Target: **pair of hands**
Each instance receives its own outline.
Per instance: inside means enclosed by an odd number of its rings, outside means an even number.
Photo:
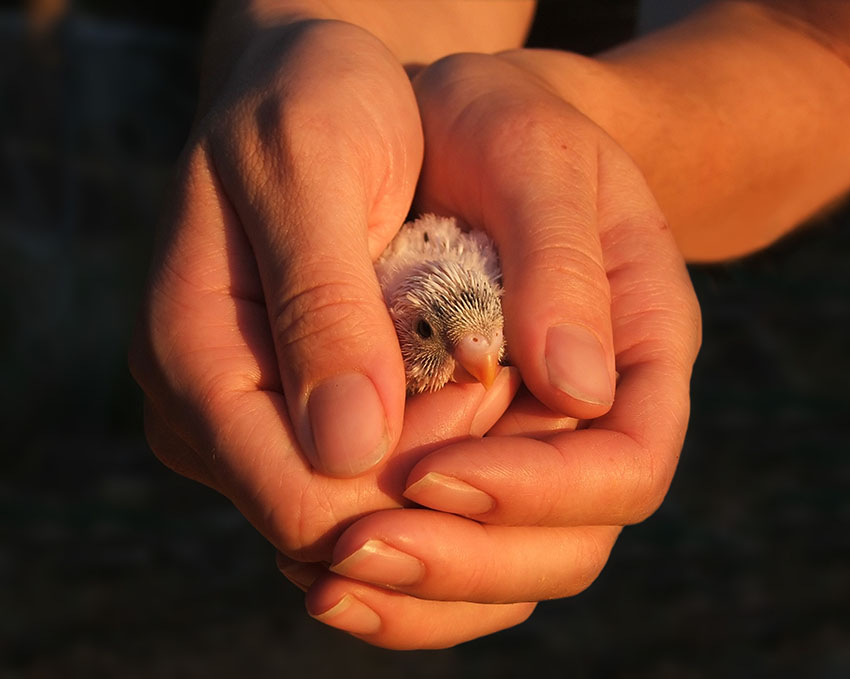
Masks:
[[[699,345],[699,313],[681,257],[638,169],[604,132],[551,90],[534,69],[534,52],[451,56],[423,69],[412,81],[385,47],[363,29],[337,22],[308,20],[246,50],[200,117],[181,163],[174,206],[165,223],[130,357],[132,370],[146,394],[145,430],[154,453],[173,470],[221,491],[280,552],[278,563],[284,575],[307,591],[308,612],[373,644],[395,648],[429,648],[454,644],[522,622],[539,600],[572,595],[587,587],[601,570],[622,526],[645,519],[661,503],[675,468],[687,423],[689,374]],[[405,218],[416,190],[415,211],[453,215],[490,233],[499,247],[504,277],[505,333],[515,367],[503,370],[492,388],[455,384],[405,402],[402,357],[371,266]],[[576,431],[577,418],[592,421]]]

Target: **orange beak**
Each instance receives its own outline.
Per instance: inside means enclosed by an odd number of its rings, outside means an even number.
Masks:
[[[499,364],[499,355],[503,341],[501,330],[491,340],[478,333],[472,333],[462,338],[456,346],[453,355],[457,365],[455,372],[455,381],[463,381],[463,372],[474,378],[488,388],[492,385],[498,372]]]

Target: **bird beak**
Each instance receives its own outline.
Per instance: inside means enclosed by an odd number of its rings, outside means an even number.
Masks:
[[[453,355],[456,362],[455,381],[463,381],[463,372],[481,382],[485,388],[489,388],[494,381],[498,371],[499,354],[502,346],[502,335],[500,331],[491,341],[481,334],[475,333],[467,335],[460,340],[456,346]]]

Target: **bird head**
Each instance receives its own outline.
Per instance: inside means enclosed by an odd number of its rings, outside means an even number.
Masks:
[[[424,261],[414,269],[389,303],[404,360],[409,393],[437,390],[449,381],[469,381],[472,377],[489,388],[495,378],[499,363],[504,357],[503,319],[500,298],[501,289],[483,271],[465,269],[453,261]]]

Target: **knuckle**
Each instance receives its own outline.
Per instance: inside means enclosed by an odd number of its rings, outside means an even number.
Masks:
[[[609,309],[612,301],[610,286],[602,262],[594,255],[591,246],[573,245],[564,242],[563,230],[554,225],[540,230],[536,237],[534,245],[525,250],[520,258],[518,270],[523,272],[530,278],[536,279],[535,286],[540,286],[542,281],[543,289],[551,290],[557,298],[567,298],[571,308]]]
[[[493,584],[502,580],[504,565],[493,558],[492,551],[486,558],[482,558],[472,562],[455,585],[459,592],[467,593],[478,599],[492,599],[496,603],[506,603],[498,599],[504,593],[499,591],[499,587]],[[447,573],[451,571],[451,563],[445,563],[444,568]]]
[[[490,126],[490,132],[500,144],[494,151],[501,153],[501,149],[517,146],[536,148],[547,148],[560,131],[560,126],[555,123],[557,119],[553,114],[552,105],[546,100],[537,100],[505,104],[501,115],[498,119],[494,118],[494,124]]]
[[[282,102],[271,95],[253,104],[253,111],[250,115],[242,111],[248,107],[243,102],[229,115],[212,125],[209,133],[210,149],[214,164],[226,186],[237,187],[237,192],[245,195],[252,204],[256,204],[260,196],[267,192],[269,183],[277,180],[293,166],[294,147],[291,127],[288,123],[293,116],[284,114]]]
[[[566,243],[566,235],[562,227],[557,224],[546,226],[540,226],[535,233],[535,241],[523,254],[522,267],[535,267],[531,270],[562,275],[569,279],[576,277],[589,286],[608,288],[608,281],[604,267],[597,253],[598,247],[594,248],[590,243]]]
[[[474,126],[476,134],[498,140],[512,148],[531,139],[550,140],[562,130],[563,103],[554,96],[546,96],[547,90],[540,85],[530,81],[527,73],[507,60],[490,55],[466,53],[445,56],[424,69],[414,81],[414,88],[420,100],[420,105],[441,109],[445,106],[465,112],[466,116],[461,116],[461,121]],[[518,91],[525,92],[530,96],[517,96]]]
[[[309,353],[315,353],[342,340],[355,342],[364,341],[370,336],[369,320],[376,299],[347,283],[325,282],[307,287],[283,301],[272,313],[272,329],[275,340],[279,347],[303,353],[308,347],[312,347]]]
[[[438,102],[442,97],[430,95],[444,95],[458,89],[462,90],[470,81],[479,77],[487,71],[491,57],[482,54],[460,53],[442,57],[422,70],[413,82],[415,93],[428,97],[426,101]]]
[[[529,167],[542,181],[564,184],[567,177],[581,177],[581,185],[571,186],[569,190],[578,190],[584,185],[596,184],[597,176],[597,133],[564,105],[562,101],[550,95],[541,87],[523,97],[501,97],[496,95],[480,99],[480,103],[496,113],[488,116],[484,110],[477,117],[488,143],[481,149],[493,166],[504,165],[504,158],[512,156],[528,159]]]
[[[648,451],[638,469],[643,471],[636,476],[636,489],[635,516],[631,523],[638,523],[644,521],[657,511],[661,505],[671,484],[678,456],[673,457],[666,455],[653,454]]]
[[[611,529],[607,528],[600,529],[592,528],[586,531],[580,539],[577,554],[577,562],[574,569],[571,595],[579,594],[591,586],[599,576],[608,561],[613,542],[610,536]]]
[[[611,467],[611,476],[612,482],[609,487],[608,504],[610,508],[609,517],[610,522],[620,525],[631,525],[640,523],[650,517],[660,506],[669,488],[679,455],[671,455],[665,450],[651,450],[630,437],[624,437],[622,449]]]
[[[146,406],[143,425],[145,438],[153,454],[165,467],[182,476],[208,485],[212,485],[208,474],[193,449],[179,438],[177,434],[167,428],[161,417],[154,414],[150,406]]]

